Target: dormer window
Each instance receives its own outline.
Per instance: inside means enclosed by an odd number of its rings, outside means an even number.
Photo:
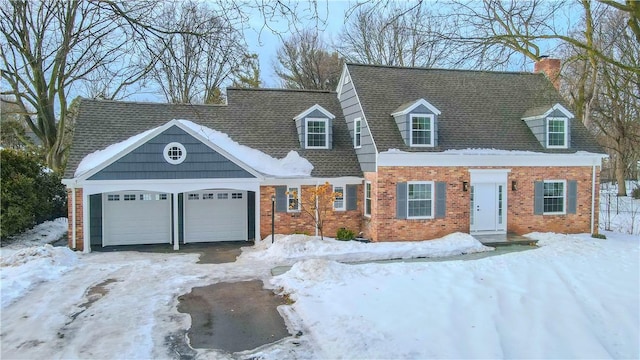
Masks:
[[[410,114],[411,124],[411,139],[410,146],[425,146],[427,147],[434,146],[434,115],[430,114]]]
[[[305,147],[311,149],[328,149],[328,119],[324,118],[306,118],[305,121],[305,128],[306,140]]]
[[[438,145],[438,118],[441,113],[437,108],[424,99],[418,99],[404,104],[403,104],[391,114],[396,123],[404,141],[408,146],[415,147],[434,147]]]
[[[548,117],[547,120],[547,148],[567,148],[567,136],[568,132],[567,129],[568,119],[563,117]]]
[[[332,149],[332,122],[335,116],[317,103],[293,118],[295,122],[301,147],[308,149]]]

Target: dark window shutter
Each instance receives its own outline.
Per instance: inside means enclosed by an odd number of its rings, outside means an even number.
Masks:
[[[275,203],[276,212],[287,212],[288,203],[286,194],[287,188],[286,186],[277,186],[275,187],[276,193],[276,205]]]
[[[544,182],[542,181],[536,181],[534,184],[534,214],[537,215],[542,215],[544,212]]]
[[[397,183],[396,199],[397,211],[397,219],[407,219],[407,185],[406,181],[401,183]]]
[[[577,209],[577,181],[573,180],[569,180],[568,182],[567,180],[567,205],[566,209],[568,214],[575,214]]]
[[[436,197],[435,210],[435,218],[444,218],[446,214],[446,182],[435,182],[435,193]]]
[[[346,201],[346,210],[357,210],[357,185],[346,185],[346,193],[345,197]]]

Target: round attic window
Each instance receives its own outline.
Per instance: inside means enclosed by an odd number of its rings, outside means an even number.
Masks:
[[[164,158],[168,163],[176,165],[181,163],[185,160],[187,153],[185,148],[181,143],[173,142],[166,145],[163,152]]]

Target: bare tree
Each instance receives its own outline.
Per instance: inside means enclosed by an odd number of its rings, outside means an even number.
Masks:
[[[421,67],[441,66],[454,61],[452,43],[447,40],[448,27],[446,22],[432,14],[423,3],[404,5],[397,3],[360,6],[350,15],[348,21],[339,35],[337,48],[346,61],[360,63],[381,65]]]
[[[56,0],[32,1],[15,1],[3,0],[0,4],[0,30],[4,39],[0,48],[2,80],[7,86],[3,86],[2,94],[14,96],[12,102],[21,109],[23,120],[42,142],[48,166],[60,172],[64,165],[64,155],[69,142],[64,135],[68,108],[67,95],[72,87],[100,77],[106,85],[102,90],[102,95],[109,98],[115,97],[126,91],[127,87],[139,81],[149,70],[154,61],[151,56],[138,56],[147,49],[147,39],[164,35],[166,31],[148,25],[147,19],[154,15],[155,3],[144,1],[118,3],[111,1],[60,1]]]
[[[281,79],[285,88],[302,89],[333,90],[337,87],[341,73],[342,67],[342,61],[339,57],[337,52],[330,52],[324,43],[319,37],[317,32],[310,30],[306,30],[291,36],[285,40],[277,52],[276,59],[275,72]]]
[[[158,55],[158,60],[150,75],[151,80],[159,86],[167,101],[175,103],[205,103],[217,98],[215,92],[220,90],[224,84],[230,83],[235,74],[246,64],[247,48],[241,30],[228,21],[224,15],[225,9],[211,6],[207,2],[186,1],[166,3],[161,16],[156,20],[179,32],[154,40],[153,49]]]

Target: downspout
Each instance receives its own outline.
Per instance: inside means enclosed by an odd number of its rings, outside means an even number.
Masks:
[[[77,247],[76,242],[77,235],[76,232],[76,220],[77,222],[76,215],[76,189],[77,188],[73,187],[71,188],[72,192],[72,220],[71,218],[72,224],[72,250],[76,250]]]
[[[592,190],[591,209],[591,213],[590,226],[591,234],[594,234],[595,214],[595,199],[596,187],[595,189],[596,183],[596,165],[592,165]]]

